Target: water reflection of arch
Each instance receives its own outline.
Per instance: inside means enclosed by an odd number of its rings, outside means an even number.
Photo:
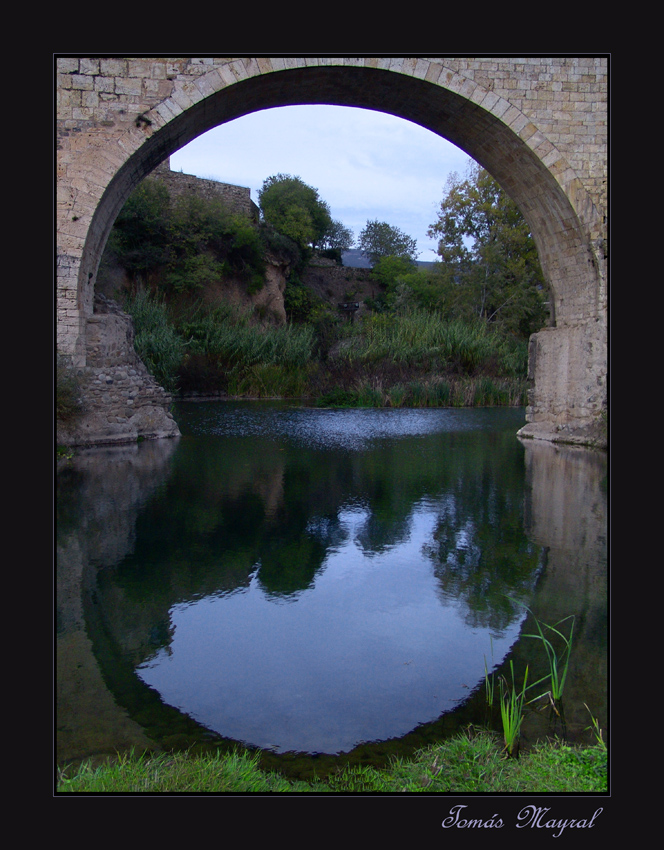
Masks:
[[[92,600],[105,578],[97,572],[99,564],[119,563],[133,548],[137,517],[150,495],[163,488],[169,476],[174,448],[172,441],[161,441],[113,450],[113,474],[109,477],[103,449],[81,454],[67,475],[84,479],[80,495],[96,507],[86,530],[92,530],[92,545],[80,543],[67,525],[66,475],[63,480],[58,548],[58,633],[59,682],[73,683],[94,703],[98,737],[88,745],[91,749],[146,741],[143,731],[129,720],[126,709],[119,707],[103,684],[89,636],[103,642],[105,631],[114,631],[118,623],[104,623],[97,610],[84,624],[84,602]],[[573,612],[578,619],[577,635],[593,633],[592,650],[576,650],[573,656],[569,687],[579,705],[587,701],[604,725],[606,710],[605,598],[606,592],[606,496],[602,484],[607,462],[604,454],[524,440],[526,480],[526,532],[536,546],[546,548],[549,555],[532,603],[535,614],[550,623]],[[130,619],[122,651],[135,660],[168,643],[168,613],[174,597],[167,572],[161,573],[162,591],[151,595],[150,602],[127,604],[127,589],[105,585],[103,593],[117,593],[111,616]],[[75,721],[78,705],[70,692],[61,691],[59,696],[59,749],[65,750],[70,739],[66,724]],[[325,523],[313,537],[338,540],[343,531],[336,522]],[[529,663],[533,644],[522,641],[515,646],[514,655]],[[250,558],[232,580],[251,581]],[[587,727],[588,717],[582,716],[567,720]],[[293,589],[269,583],[274,591],[289,593]],[[130,666],[125,666],[117,681],[131,674]],[[200,594],[204,588],[195,582],[191,589]],[[146,691],[145,702],[159,702]],[[323,495],[329,496],[329,489],[319,483]],[[321,558],[320,552],[314,559],[314,571]],[[269,520],[279,523],[278,511]],[[94,467],[100,459],[103,474]],[[272,543],[279,545],[278,534]]]

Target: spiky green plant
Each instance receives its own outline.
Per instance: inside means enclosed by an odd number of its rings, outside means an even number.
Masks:
[[[606,752],[606,744],[604,741],[602,731],[599,725],[598,719],[594,717],[590,711],[588,706],[585,702],[584,705],[590,714],[592,726],[586,727],[586,731],[592,729],[598,745]]]
[[[126,300],[125,307],[132,318],[135,332],[134,347],[150,372],[162,386],[171,392],[177,388],[179,371],[186,349],[186,342],[176,331],[170,321],[165,300],[160,296],[140,288],[134,296]]]
[[[570,615],[560,620],[552,626],[541,622],[533,615],[537,629],[538,634],[527,634],[523,636],[540,640],[544,646],[547,656],[549,672],[530,687],[535,687],[542,682],[549,680],[550,684],[549,690],[532,699],[532,701],[548,695],[555,709],[562,697],[567,676],[572,644],[575,615]],[[562,642],[562,650],[559,654],[551,641],[545,635],[544,629],[558,636]],[[572,621],[568,637],[564,635],[557,627],[568,620]]]
[[[486,701],[489,706],[493,706],[494,698],[495,687],[494,674],[489,675],[485,656],[485,661],[484,665],[485,669],[485,689]]]
[[[528,667],[526,667],[522,687],[517,689],[513,665],[510,659],[511,686],[503,675],[499,680],[501,720],[503,728],[504,748],[509,757],[514,757],[523,718],[523,709],[527,687]]]

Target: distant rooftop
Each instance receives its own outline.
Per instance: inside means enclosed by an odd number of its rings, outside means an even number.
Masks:
[[[362,253],[359,249],[355,249],[343,252],[342,253],[342,261],[344,266],[351,268],[371,268],[372,264],[370,262]],[[421,268],[427,268],[433,266],[434,262],[417,261],[417,266]]]

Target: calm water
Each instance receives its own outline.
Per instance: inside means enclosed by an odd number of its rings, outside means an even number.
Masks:
[[[182,438],[80,453],[72,466],[58,475],[57,623],[58,627],[58,759],[72,759],[152,741],[183,746],[195,740],[240,742],[276,754],[344,754],[397,742],[413,747],[449,733],[465,722],[487,719],[482,692],[486,664],[496,671],[509,658],[537,669],[538,642],[521,637],[528,608],[547,623],[575,614],[575,650],[566,699],[566,721],[572,737],[579,737],[590,721],[584,701],[606,728],[606,538],[605,457],[598,453],[520,442],[515,435],[523,420],[523,410],[321,410],[278,403],[181,404],[177,412]],[[525,736],[547,734],[542,712],[529,719]]]

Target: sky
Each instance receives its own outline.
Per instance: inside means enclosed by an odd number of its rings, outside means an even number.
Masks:
[[[337,106],[312,105],[282,107],[255,112],[220,126],[202,135],[170,156],[171,170],[250,188],[253,202],[258,203],[258,192],[266,178],[279,173],[296,176],[317,190],[320,198],[328,204],[333,218],[352,230],[356,240],[368,220],[379,220],[398,228],[417,241],[420,261],[436,260],[436,242],[427,236],[427,228],[436,221],[448,176],[452,171],[464,176],[470,159],[465,153],[441,137],[413,123],[377,111]]]

